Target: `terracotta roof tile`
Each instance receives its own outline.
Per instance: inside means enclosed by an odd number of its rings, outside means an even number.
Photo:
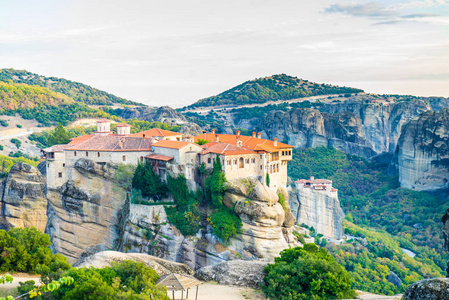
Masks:
[[[181,141],[162,140],[160,140],[158,141],[151,146],[156,147],[167,148],[174,149],[181,149],[189,145],[192,145],[192,143]]]
[[[162,155],[154,154],[152,154],[150,155],[145,156],[145,158],[157,160],[166,161],[172,160],[175,157]]]
[[[161,137],[174,136],[178,135],[180,136],[183,134],[176,132],[174,132],[157,128],[152,128],[152,129],[129,135],[129,136],[134,137],[143,137],[143,134],[145,134],[145,138],[154,137]]]
[[[151,151],[151,145],[149,140],[136,137],[109,135],[103,136],[98,134],[97,136],[93,136],[89,139],[81,143],[75,145],[69,148],[71,150],[87,150],[110,151]]]
[[[198,141],[200,139],[206,140],[211,142],[216,140],[218,136],[219,141],[223,143],[228,143],[233,145],[237,145],[237,137],[239,137],[242,142],[243,147],[253,150],[257,151],[256,147],[262,151],[275,152],[281,149],[290,148],[294,148],[293,146],[285,144],[286,143],[277,142],[277,146],[275,146],[273,141],[265,139],[261,139],[250,136],[223,134],[208,133],[204,133],[195,137],[195,141]]]
[[[203,155],[209,153],[213,153],[227,155],[251,154],[256,154],[253,150],[242,148],[236,146],[228,143],[224,143],[212,142],[202,145],[202,146],[204,150],[199,154]]]

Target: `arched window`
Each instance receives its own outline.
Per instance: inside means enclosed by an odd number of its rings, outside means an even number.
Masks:
[[[86,151],[86,157],[88,157],[88,151]]]
[[[241,157],[239,160],[239,168],[244,168],[244,159]]]
[[[77,152],[75,150],[74,152],[74,156],[76,157],[77,156]]]
[[[237,159],[234,159],[234,165],[237,165]]]
[[[231,165],[231,160],[229,158],[227,161],[227,165]]]
[[[100,152],[97,152],[97,156],[100,157]]]
[[[124,154],[122,157],[123,162],[124,161],[126,161],[126,156]]]
[[[249,159],[245,159],[245,164],[249,164]]]
[[[255,164],[255,158],[252,158],[251,161],[252,164]]]

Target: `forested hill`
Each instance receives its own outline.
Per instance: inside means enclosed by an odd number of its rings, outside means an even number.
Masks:
[[[286,100],[318,95],[343,94],[347,94],[363,92],[363,90],[347,87],[342,87],[325,84],[314,83],[306,80],[284,74],[280,74],[248,81],[245,82],[218,95],[202,99],[191,105],[187,108],[203,107],[223,105],[237,105],[263,103],[274,100]]]
[[[143,105],[143,104],[124,99],[94,88],[84,84],[60,78],[43,76],[23,70],[7,69],[0,69],[0,81],[7,82],[21,83],[29,85],[44,87],[52,91],[61,93],[71,98],[76,102],[82,102],[86,104],[101,105],[111,105],[115,103],[134,105]]]

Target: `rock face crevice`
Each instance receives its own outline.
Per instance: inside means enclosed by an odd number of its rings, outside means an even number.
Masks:
[[[45,176],[42,175],[37,168],[22,162],[17,162],[11,169],[5,181],[1,183],[0,190],[0,213],[0,227],[6,229],[17,227],[35,227],[40,230],[44,231],[47,220],[46,212],[47,208],[47,202],[45,194],[45,189],[46,181]]]
[[[69,262],[74,262],[86,253],[91,253],[114,248],[118,241],[118,217],[121,213],[126,199],[126,191],[118,185],[114,178],[115,171],[117,166],[109,163],[103,164],[96,163],[87,159],[80,159],[75,163],[75,167],[70,171],[71,179],[59,187],[48,189],[47,193],[48,205],[47,213],[48,217],[46,232],[50,235],[54,250],[66,256]]]
[[[321,106],[317,109],[309,108],[296,108],[286,112],[280,111],[274,111],[270,113],[263,119],[257,119],[250,122],[243,120],[238,125],[251,131],[256,123],[268,138],[276,137],[296,147],[332,146],[345,152],[368,158],[381,153],[394,151],[403,126],[409,121],[416,118],[422,113],[432,109],[427,101],[416,99],[405,102],[380,102],[350,101],[328,104]]]
[[[429,111],[422,114],[418,119],[410,121],[404,127],[390,166],[390,172],[398,173],[401,186],[416,190],[437,190],[449,188],[449,108],[444,108],[439,112],[433,112]]]
[[[316,190],[309,188],[300,188],[300,186],[295,186],[290,192],[290,206],[297,223],[300,224],[305,224],[315,229],[317,233],[323,234],[325,238],[341,239],[343,235],[343,228],[342,223],[344,218],[344,214],[341,208],[337,193],[335,192],[324,190]]]
[[[295,221],[288,205],[288,192],[281,189],[276,191],[266,187],[255,178],[247,178],[249,179],[230,181],[222,202],[238,214],[243,223],[242,234],[230,240],[229,244],[222,243],[212,234],[213,228],[206,222],[202,220],[202,228],[196,236],[186,237],[174,226],[168,222],[164,208],[160,206],[147,206],[132,204],[130,211],[130,218],[125,230],[124,241],[124,247],[134,252],[148,253],[162,258],[184,263],[195,269],[227,261],[240,259],[247,260],[256,260],[260,259],[271,261],[282,249],[301,245],[292,234],[292,227]],[[287,203],[284,208],[279,202],[279,193],[283,193]]]

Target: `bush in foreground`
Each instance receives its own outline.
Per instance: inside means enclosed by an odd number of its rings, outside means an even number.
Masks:
[[[269,299],[288,300],[346,299],[351,298],[355,298],[356,294],[351,288],[351,283],[349,273],[335,261],[333,257],[324,248],[320,249],[314,244],[305,244],[304,248],[298,247],[284,250],[279,254],[282,256],[275,258],[275,264],[269,264],[265,269],[266,276],[265,281],[266,285],[262,288]]]

